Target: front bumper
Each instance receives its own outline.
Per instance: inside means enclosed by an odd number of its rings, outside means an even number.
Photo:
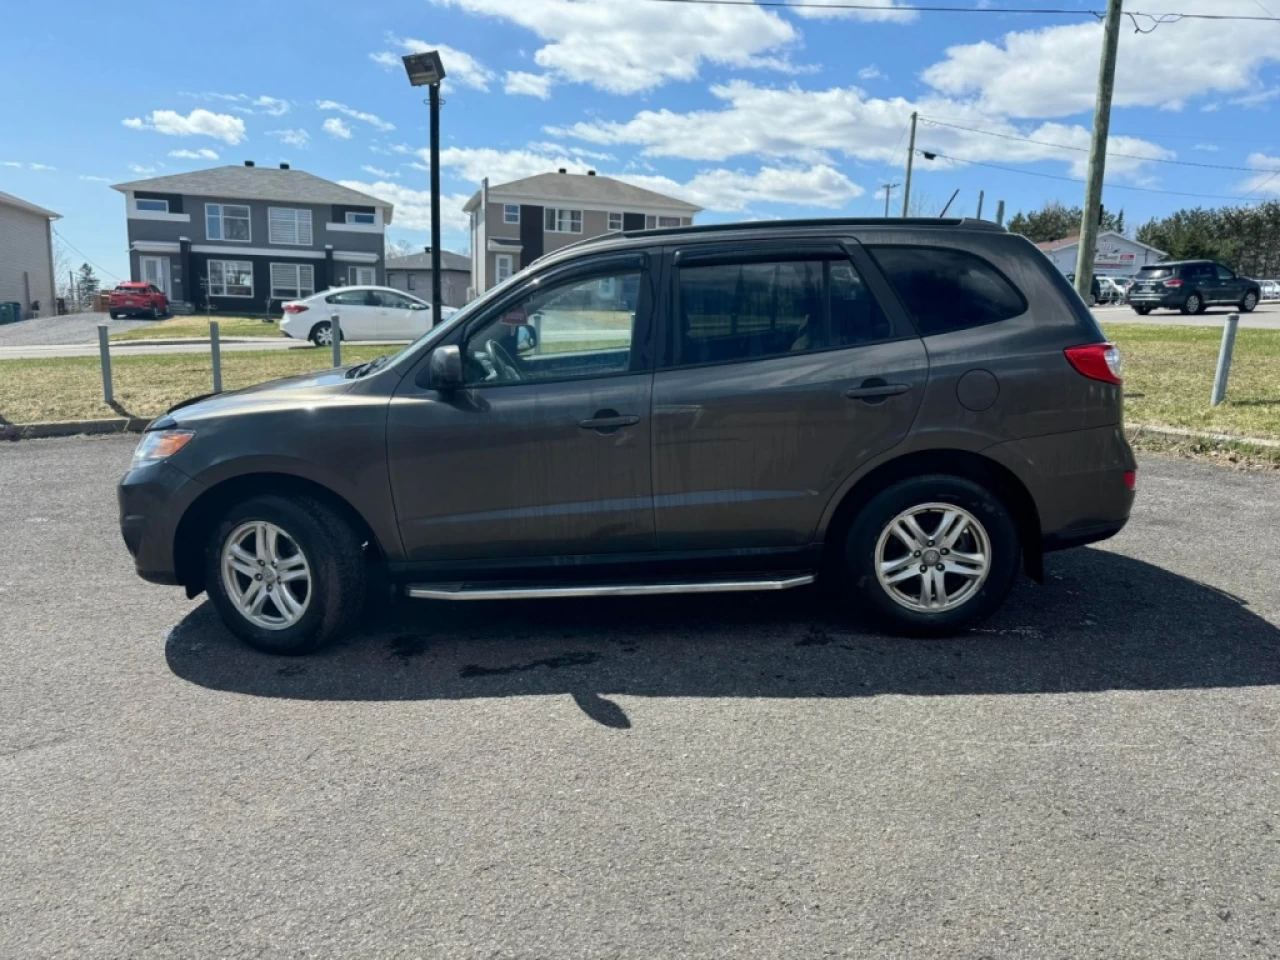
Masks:
[[[117,490],[121,532],[126,546],[134,559],[137,572],[143,579],[159,584],[177,584],[175,537],[178,525],[189,506],[205,488],[166,461],[130,470],[121,480]]]

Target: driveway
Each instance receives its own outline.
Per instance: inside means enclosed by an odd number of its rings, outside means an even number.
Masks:
[[[137,320],[110,320],[106,313],[77,313],[62,316],[44,317],[21,321],[17,323],[0,325],[0,348],[61,344],[83,344],[96,343],[98,323],[108,323],[112,332],[118,332],[145,325],[153,321]]]
[[[116,529],[113,483],[127,465],[134,440],[109,437],[0,444],[0,612],[0,957],[352,957],[757,958],[880,957],[1264,958],[1280,953],[1280,590],[1257,531],[1280,529],[1280,478],[1163,459],[1143,459],[1135,521],[1114,542],[1050,557],[1046,587],[1022,579],[1006,609],[980,631],[953,641],[909,641],[872,634],[821,606],[815,594],[493,604],[414,603],[313,659],[270,659],[231,642],[204,601],[136,579]]]

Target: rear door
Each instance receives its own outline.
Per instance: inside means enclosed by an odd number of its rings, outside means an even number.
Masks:
[[[338,291],[325,298],[329,314],[336,312],[339,316],[343,339],[350,340],[379,339],[377,309],[372,305],[369,290],[360,288]]]
[[[683,551],[802,547],[813,542],[821,514],[844,480],[864,461],[892,447],[906,435],[922,397],[929,367],[924,347],[858,245],[794,240],[784,243],[693,244],[668,250],[670,283],[664,309],[661,363],[653,382],[654,505],[659,549]]]

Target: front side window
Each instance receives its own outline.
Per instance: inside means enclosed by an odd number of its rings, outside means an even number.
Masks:
[[[950,249],[902,246],[881,246],[868,248],[916,324],[921,336],[941,334],[1002,321],[1021,315],[1028,307],[1027,301],[1014,285],[986,260],[969,253]]]
[[[411,309],[417,302],[401,294],[385,290],[371,291],[374,304],[387,308],[405,310]]]
[[[310,265],[273,263],[270,267],[271,287],[271,299],[290,300],[300,299],[310,296],[314,293],[314,267]]]
[[[601,376],[629,372],[631,346],[641,289],[641,272],[635,269],[597,274],[591,278],[566,281],[532,293],[508,305],[468,337],[463,351],[466,383],[477,385]]]
[[[889,321],[852,264],[845,259],[814,259],[806,260],[732,263],[682,267],[679,274],[679,312],[674,361],[678,365],[740,361],[859,345],[886,340],[894,334]]]
[[[620,212],[608,212],[607,230],[611,232],[621,232],[623,229],[623,214]]]
[[[503,219],[505,224],[520,224],[520,208],[518,204],[504,204],[503,211]]]
[[[236,242],[250,242],[251,236],[249,207],[244,205],[220,204],[206,204],[206,239]]]
[[[207,286],[209,295],[228,297],[252,297],[254,288],[252,263],[238,261],[210,260],[207,264]]]
[[[1227,268],[1221,265],[1217,265],[1216,269],[1217,273],[1217,278],[1224,281],[1235,280],[1235,274]]]
[[[138,199],[135,201],[136,207],[139,211],[162,212],[166,213],[169,212],[169,205],[167,200],[161,199]]]
[[[582,210],[547,208],[545,212],[545,228],[547,232],[570,233],[578,234],[582,233]]]
[[[310,246],[312,242],[312,215],[310,210],[272,207],[268,210],[269,232],[269,242],[273,244]]]
[[[348,224],[355,224],[372,225],[376,224],[376,217],[374,213],[370,212],[363,212],[347,211],[345,214],[345,222]]]

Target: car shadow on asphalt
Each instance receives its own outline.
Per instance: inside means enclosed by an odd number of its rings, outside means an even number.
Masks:
[[[1082,549],[1050,557],[1046,587],[1022,578],[1004,609],[985,625],[953,640],[912,640],[876,634],[827,603],[813,588],[777,594],[704,595],[654,598],[473,603],[406,601],[367,629],[308,658],[266,656],[242,645],[225,630],[207,601],[172,629],[165,648],[169,666],[177,676],[202,687],[263,697],[342,701],[442,699],[570,694],[589,717],[609,727],[628,727],[631,721],[610,695],[666,697],[863,697],[881,695],[1018,694],[1256,686],[1280,683],[1280,630],[1232,595],[1147,563],[1099,549]]]

